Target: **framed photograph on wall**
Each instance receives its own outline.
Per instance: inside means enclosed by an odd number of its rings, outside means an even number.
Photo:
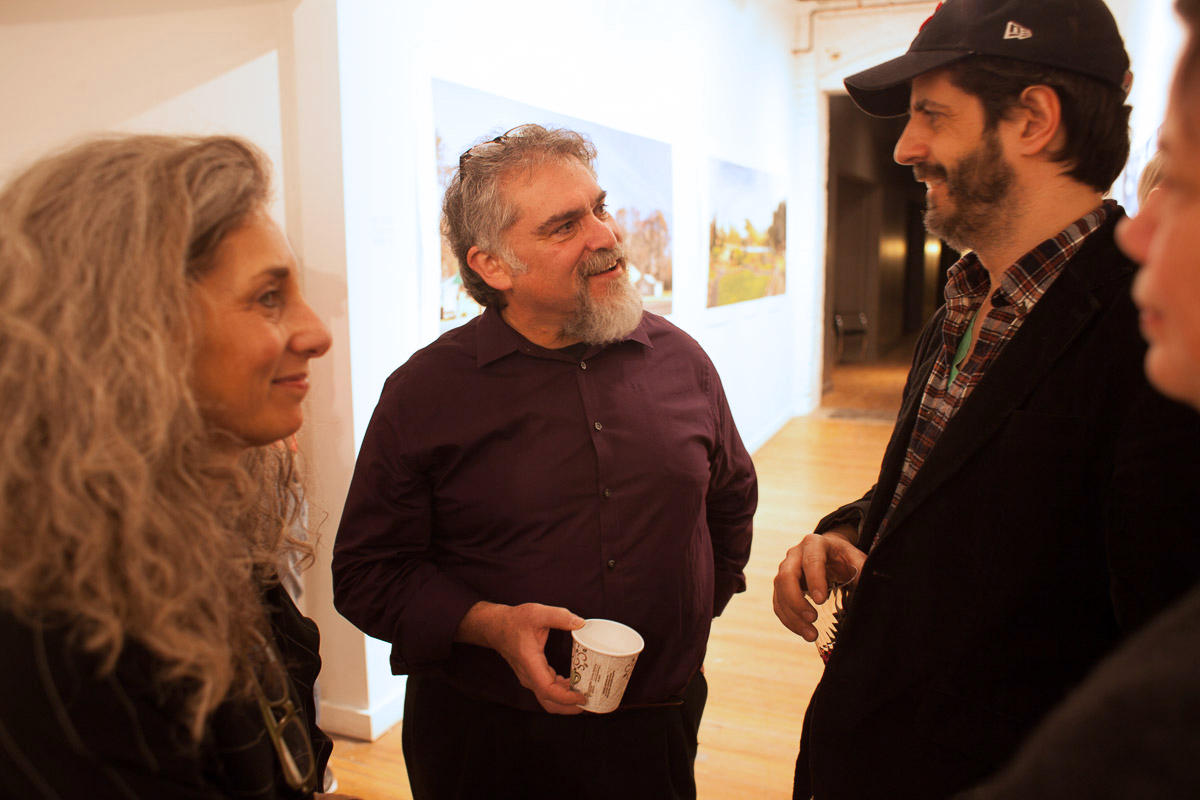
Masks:
[[[786,286],[786,200],[783,180],[769,174],[713,158],[710,167],[710,192],[712,215],[710,221],[708,300],[706,305],[711,308],[785,293]]]

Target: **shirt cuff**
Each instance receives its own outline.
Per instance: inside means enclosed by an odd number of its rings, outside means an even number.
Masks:
[[[722,613],[734,594],[744,591],[746,587],[744,575],[725,573],[717,571],[714,576],[713,618],[718,617]]]
[[[450,656],[459,624],[470,608],[484,598],[464,584],[439,572],[420,589],[421,602],[411,606],[399,621],[393,638],[392,667],[397,674],[406,673],[447,660]]]

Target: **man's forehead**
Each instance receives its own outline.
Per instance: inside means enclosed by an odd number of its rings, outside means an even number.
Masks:
[[[914,77],[910,85],[910,101],[915,102],[919,99],[947,102],[971,96],[952,82],[949,70],[939,69],[923,73]]]
[[[532,215],[536,223],[541,221],[538,217],[547,218],[576,206],[587,208],[605,194],[588,166],[573,159],[554,159],[532,164],[527,168],[517,170],[509,174],[502,183],[502,190],[517,204],[521,218]]]

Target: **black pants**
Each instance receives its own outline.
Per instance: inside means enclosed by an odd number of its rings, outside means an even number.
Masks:
[[[465,696],[434,675],[413,675],[408,679],[401,741],[414,800],[578,800],[619,797],[625,800],[693,800],[696,796],[693,767],[697,749],[697,734],[707,695],[707,683],[700,673],[687,686],[683,705],[566,716],[522,711]]]

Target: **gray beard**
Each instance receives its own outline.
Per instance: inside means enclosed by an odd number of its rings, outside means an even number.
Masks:
[[[643,304],[641,296],[626,276],[622,280],[610,281],[604,294],[593,298],[587,283],[588,268],[592,263],[609,265],[614,257],[624,258],[623,249],[619,246],[614,250],[597,252],[582,265],[579,271],[577,294],[577,307],[574,315],[563,325],[560,335],[564,338],[598,345],[623,340],[640,324],[643,312]]]
[[[616,259],[625,260],[625,249],[619,242],[614,248],[593,252],[576,269],[576,306],[574,312],[559,330],[559,339],[600,345],[623,340],[640,324],[643,312],[642,297],[628,279],[628,272],[623,280],[609,282],[605,292],[598,297],[593,297],[588,285],[588,277],[610,267]],[[526,274],[530,268],[510,251],[503,256],[515,274]]]

